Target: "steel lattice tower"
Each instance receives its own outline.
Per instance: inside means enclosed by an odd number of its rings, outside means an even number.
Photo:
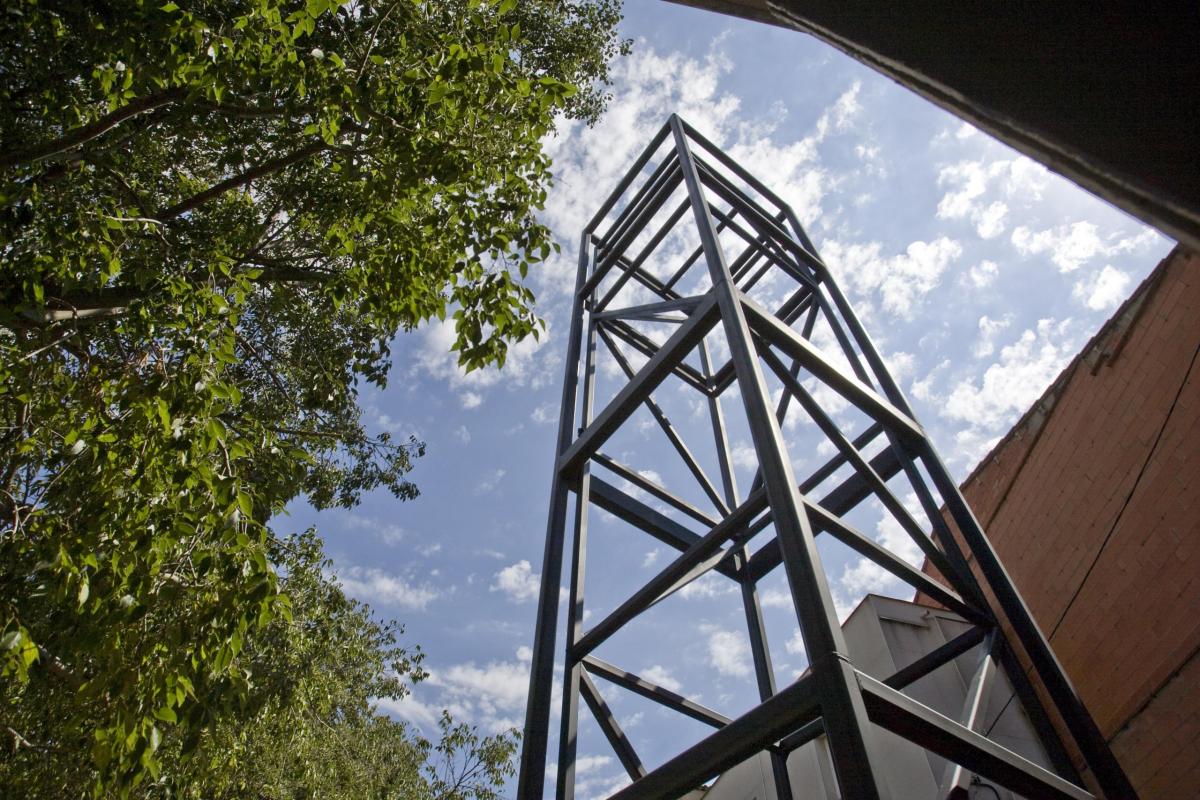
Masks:
[[[676,798],[754,754],[769,750],[780,799],[804,793],[787,785],[786,755],[824,735],[842,798],[868,800],[892,796],[879,768],[878,729],[888,730],[950,761],[938,797],[965,797],[970,771],[1030,798],[1091,798],[1068,753],[1076,753],[1105,798],[1135,798],[1135,793],[885,365],[790,207],[677,116],[671,116],[582,233],[570,329],[518,791],[521,800],[543,797],[563,556],[570,527],[570,587],[557,784],[557,798],[573,798],[579,700],[583,699],[633,782],[613,798]],[[711,571],[739,585],[761,704],[733,720],[595,657],[596,648],[660,600]],[[815,540],[825,533],[971,623],[968,631],[880,682],[857,669],[847,649]],[[678,551],[674,560],[606,617],[585,631],[582,618],[588,510],[593,504]],[[714,727],[714,733],[648,773],[593,681],[593,675]],[[650,411],[718,512],[712,516],[600,450],[643,405]],[[756,588],[758,581],[782,565],[809,660],[809,671],[786,687],[775,683]],[[978,733],[980,705],[997,670],[1005,671],[1055,768],[1045,770]],[[711,482],[651,394],[673,376],[706,398],[720,474],[719,487]],[[971,651],[978,652],[977,668],[958,721],[942,716],[904,694],[905,687]],[[933,571],[920,571],[847,522],[845,516],[868,498],[878,501],[919,547]],[[748,494],[739,497],[720,399],[736,386],[759,465]],[[835,456],[799,479],[780,427],[788,412],[800,413],[836,447]],[[681,264],[651,270],[651,255],[675,226],[694,224],[700,245]],[[600,412],[593,413],[598,343],[616,359],[628,380]],[[864,420],[860,430],[846,430],[808,385],[834,392]],[[785,300],[772,311],[749,297],[754,287],[768,278],[789,284]],[[671,508],[670,516],[591,473],[598,466]],[[896,480],[911,488],[931,526],[921,525],[898,497]],[[671,322],[674,331],[660,343],[636,330],[635,321]],[[609,307],[629,284],[654,300],[622,308]],[[729,358],[715,365],[710,338],[723,335]],[[748,541],[770,528],[774,537],[751,553]],[[817,324],[832,332],[822,350],[812,339]],[[647,359],[637,370],[623,353],[627,347]],[[817,498],[813,493],[835,475],[845,478]],[[1025,662],[1044,692],[1037,692],[1021,664]]]

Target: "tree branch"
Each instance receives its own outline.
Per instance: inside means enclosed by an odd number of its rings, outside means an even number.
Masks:
[[[83,682],[81,678],[76,675],[59,660],[58,658],[39,646],[38,648],[39,656],[39,660],[46,668],[51,673],[74,688],[78,688]]]
[[[180,87],[139,98],[91,123],[72,130],[54,140],[22,150],[11,150],[0,155],[0,169],[23,163],[33,163],[80,146],[100,136],[134,116],[153,110],[181,99],[186,96],[186,91]]]
[[[49,750],[49,746],[34,744],[12,727],[6,725],[5,728],[13,741],[13,751],[17,750],[22,747],[37,750]]]
[[[235,336],[238,342],[242,344],[251,354],[269,376],[284,399],[291,404],[293,408],[297,405],[294,399],[267,359],[263,357],[250,341],[239,333],[235,331]]]
[[[326,147],[325,142],[315,142],[288,155],[269,161],[219,183],[183,201],[160,212],[155,218],[160,221],[165,222],[175,218],[230,190],[243,186],[260,177],[270,174],[317,153]]]
[[[322,284],[328,281],[334,276],[330,273],[290,266],[274,266],[271,259],[258,259],[249,263],[257,264],[262,267],[262,273],[255,279],[256,283],[286,282],[297,283],[311,283]]]
[[[131,303],[145,298],[150,294],[146,289],[132,286],[113,286],[90,292],[83,292],[60,297],[55,296],[49,297],[45,308],[23,311],[18,317],[41,326],[66,321],[77,322],[111,317],[123,314]],[[262,268],[261,274],[252,281],[257,284],[290,283],[324,284],[334,276],[330,273],[286,265],[290,260],[280,259],[278,266],[270,261],[252,260],[238,262],[245,265],[256,265]],[[189,276],[195,279],[203,279],[209,277],[205,274]]]

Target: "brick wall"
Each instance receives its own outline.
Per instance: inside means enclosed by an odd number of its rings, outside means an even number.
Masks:
[[[962,486],[965,495],[1081,695],[1143,798],[1200,798],[1200,479],[1200,258],[1178,248],[1170,254]]]

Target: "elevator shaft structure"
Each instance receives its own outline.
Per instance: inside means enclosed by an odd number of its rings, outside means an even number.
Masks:
[[[554,785],[557,800],[573,799],[581,698],[632,782],[611,796],[623,800],[680,797],[754,754],[769,751],[778,798],[804,797],[803,787],[788,786],[787,754],[823,736],[841,796],[850,800],[892,798],[882,767],[880,731],[887,730],[949,761],[937,798],[966,798],[972,772],[1029,798],[1136,798],[1135,793],[870,339],[790,206],[674,114],[585,227],[580,244],[518,787],[520,800],[540,800],[545,793],[563,556],[570,552],[561,720]],[[760,704],[734,720],[596,656],[597,649],[657,603],[709,573],[734,583],[743,605]],[[848,651],[816,539],[820,534],[836,541],[971,624],[967,632],[881,681],[857,669]],[[585,630],[583,614],[589,510],[594,505],[676,551],[675,559],[604,618]],[[715,732],[655,768],[647,769],[598,688],[596,678],[712,726]],[[642,407],[651,413],[714,510],[710,513],[602,450]],[[785,574],[810,668],[786,687],[776,682],[756,585],[780,566]],[[1040,736],[1052,768],[1041,767],[989,739],[980,731],[980,703],[997,668],[1004,670]],[[696,391],[709,418],[719,480],[712,481],[653,395],[669,380]],[[981,653],[962,713],[955,721],[904,695],[905,687],[973,650]],[[857,528],[846,516],[875,500],[921,551],[930,569],[923,571]],[[739,399],[758,466],[748,492],[739,492],[722,400]],[[831,457],[800,475],[782,431],[794,416],[825,438]],[[628,381],[597,411],[597,362],[604,353]],[[647,335],[649,323],[670,328],[669,335]],[[663,243],[695,243],[690,252]]]

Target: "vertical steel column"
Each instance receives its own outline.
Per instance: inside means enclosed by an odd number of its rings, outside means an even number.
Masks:
[[[672,114],[670,124],[724,326],[755,447],[758,454],[791,592],[814,676],[842,796],[855,800],[883,800],[891,795],[881,772],[874,768],[878,760],[873,743],[874,733],[862,698],[816,547],[813,531],[797,489],[797,485],[758,361],[738,291],[733,283],[680,119]]]
[[[573,421],[576,406],[583,319],[585,310],[582,289],[587,276],[590,248],[590,232],[585,232],[581,238],[576,284],[568,340],[554,472],[552,480],[551,496],[531,663],[531,672],[518,781],[518,796],[524,800],[539,800],[543,796],[550,710],[552,703],[554,648],[556,633],[564,537],[570,490],[564,477],[558,469],[557,460],[569,447],[573,439]]]
[[[565,676],[563,692],[556,799],[561,800],[573,800],[577,741],[580,686],[583,669],[580,663],[572,658],[572,650],[582,634],[588,519],[591,489],[590,467],[584,467],[576,500],[574,534],[572,545],[570,588],[564,654]],[[579,428],[583,429],[591,422],[594,398],[596,337],[596,325],[593,319],[589,323],[583,370],[584,376]]]

